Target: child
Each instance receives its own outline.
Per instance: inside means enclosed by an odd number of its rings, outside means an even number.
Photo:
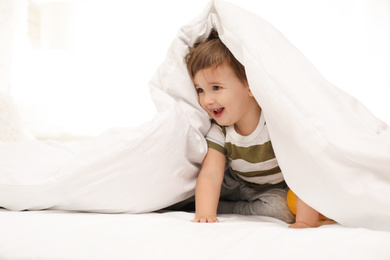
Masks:
[[[208,150],[198,177],[195,196],[196,216],[193,222],[218,222],[216,215],[229,213],[251,215],[260,215],[278,218],[288,223],[293,223],[288,227],[297,228],[316,227],[318,223],[319,213],[310,207],[297,197],[297,212],[296,219],[287,206],[286,197],[288,189],[274,154],[263,113],[261,108],[252,94],[247,81],[244,67],[235,58],[219,38],[216,32],[212,31],[207,40],[201,43],[196,44],[185,57],[188,70],[197,92],[200,105],[213,119],[212,125],[206,136]],[[225,174],[225,168],[226,158],[228,162],[228,169]]]

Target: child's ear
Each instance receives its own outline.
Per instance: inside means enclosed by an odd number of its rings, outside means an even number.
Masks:
[[[251,91],[248,83],[246,81],[245,83],[245,87],[248,89],[248,93],[250,97],[254,97],[254,96]]]

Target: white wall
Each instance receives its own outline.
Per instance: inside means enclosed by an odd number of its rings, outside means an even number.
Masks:
[[[203,0],[159,0],[140,1],[100,0],[80,0],[67,2],[72,5],[69,26],[71,32],[66,38],[67,43],[65,49],[52,49],[50,44],[43,46],[41,50],[35,50],[30,46],[24,45],[24,51],[18,51],[18,69],[13,76],[12,93],[23,103],[35,131],[38,135],[45,136],[55,133],[66,132],[77,134],[97,135],[107,128],[115,126],[133,126],[151,118],[154,113],[154,107],[149,97],[147,83],[163,60],[170,44],[180,27],[188,22],[202,11],[209,1]],[[231,0],[235,3],[265,18],[285,34],[330,81],[358,98],[377,116],[390,124],[390,108],[386,101],[390,87],[390,1],[386,0],[294,0]]]
[[[0,91],[7,93],[10,91],[10,83],[12,75],[11,69],[12,67],[12,59],[14,46],[17,36],[16,32],[20,30],[20,27],[23,27],[23,18],[25,14],[24,9],[26,9],[27,4],[27,0],[15,0],[11,1],[0,1]]]

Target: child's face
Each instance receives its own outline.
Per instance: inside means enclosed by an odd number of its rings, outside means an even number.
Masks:
[[[238,124],[244,120],[248,115],[253,113],[248,113],[254,106],[258,106],[251,92],[250,92],[248,84],[239,80],[230,66],[226,64],[223,64],[215,68],[208,68],[201,70],[194,75],[194,83],[197,90],[200,105],[219,125],[226,126]]]

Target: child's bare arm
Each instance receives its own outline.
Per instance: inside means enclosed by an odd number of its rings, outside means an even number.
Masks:
[[[316,210],[312,208],[304,202],[297,196],[296,199],[297,207],[296,222],[288,227],[293,228],[305,228],[316,227],[318,226],[319,214]]]
[[[209,148],[206,156],[203,162],[201,170],[198,177],[197,182],[195,194],[196,206],[196,216],[193,222],[219,222],[216,216],[217,212],[217,208],[219,200],[222,182],[224,177],[224,173],[226,158],[223,154],[216,150]]]

